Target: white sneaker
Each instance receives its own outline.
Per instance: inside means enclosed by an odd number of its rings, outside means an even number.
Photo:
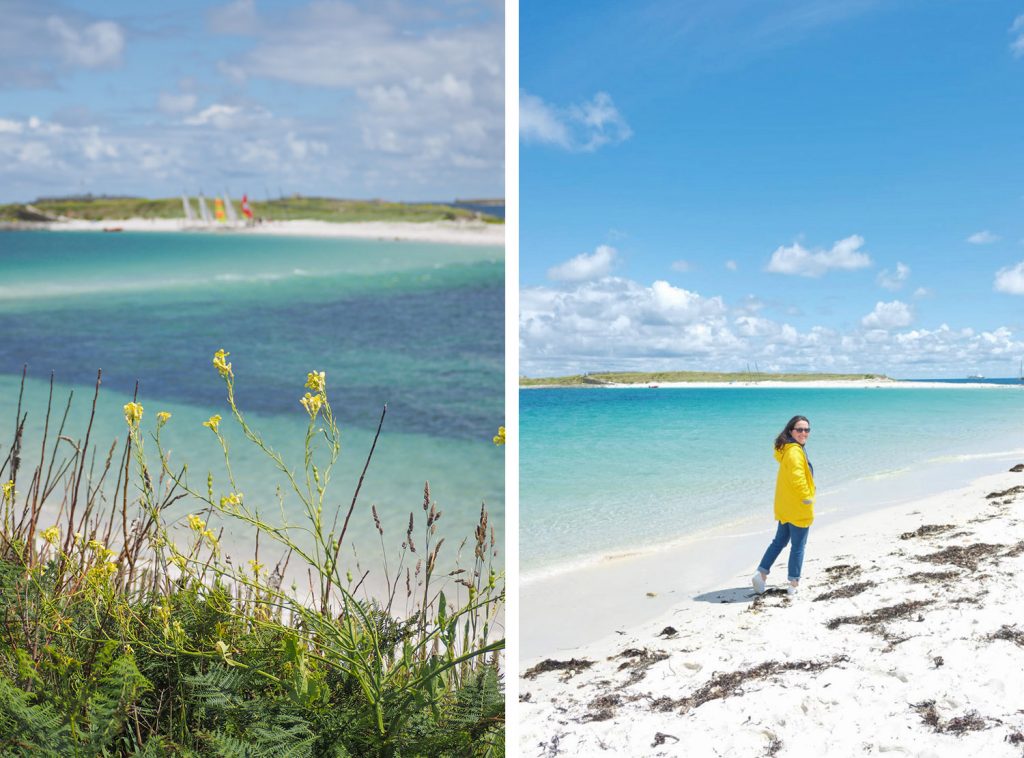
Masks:
[[[763,594],[766,590],[766,582],[759,572],[755,572],[751,580],[753,588],[757,594]]]
[[[787,594],[790,596],[796,596],[799,591],[799,587],[794,585],[790,584],[787,589]]]

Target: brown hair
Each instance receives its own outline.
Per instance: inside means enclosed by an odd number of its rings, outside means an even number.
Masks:
[[[786,444],[797,441],[792,437],[792,430],[800,420],[806,422],[810,425],[809,419],[801,415],[797,415],[790,419],[783,430],[775,439],[774,446],[776,450],[781,450]]]

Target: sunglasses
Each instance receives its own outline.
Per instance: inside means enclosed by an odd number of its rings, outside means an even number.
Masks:
[[[794,427],[792,431],[795,433],[810,433],[811,429],[809,427],[803,428],[798,427]]]

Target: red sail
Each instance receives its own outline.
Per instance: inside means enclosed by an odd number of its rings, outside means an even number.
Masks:
[[[253,219],[253,214],[248,202],[247,194],[243,194],[241,205],[241,209],[244,216],[249,219]]]

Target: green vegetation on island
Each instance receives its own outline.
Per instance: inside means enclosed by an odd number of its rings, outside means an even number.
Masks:
[[[296,195],[267,201],[250,201],[256,218],[271,221],[294,220],[316,220],[341,223],[378,221],[389,222],[424,222],[480,219],[489,223],[503,223],[500,218],[449,205],[390,202],[381,200],[351,200],[300,196]],[[0,205],[0,222],[25,222],[64,219],[98,221],[126,220],[131,218],[154,219],[183,218],[182,198],[151,199],[128,197],[86,197],[41,199],[32,203]],[[237,207],[241,198],[231,198]],[[206,199],[212,208],[213,197]],[[194,208],[196,201],[194,196],[191,200]]]
[[[786,373],[740,372],[667,371],[663,372],[602,372],[543,378],[520,377],[519,383],[521,387],[557,387],[568,386],[591,387],[618,384],[707,383],[754,383],[768,381],[786,382],[825,381],[888,380],[885,375],[871,374]]]
[[[224,450],[223,466],[215,473],[199,472],[195,483],[187,465],[173,464],[161,441],[161,430],[179,421],[134,401],[124,404],[125,442],[100,452],[90,443],[91,419],[81,438],[72,439],[62,402],[32,413],[44,441],[28,448],[23,435],[28,411],[20,405],[13,435],[0,439],[0,518],[0,756],[249,756],[333,757],[504,756],[503,636],[496,632],[504,604],[504,577],[492,567],[497,544],[484,507],[464,567],[442,574],[436,562],[444,540],[436,531],[441,514],[425,487],[421,513],[410,514],[399,563],[382,561],[388,594],[363,600],[366,571],[339,558],[350,517],[371,518],[356,488],[351,500],[324,496],[341,446],[322,371],[309,373],[301,403],[309,417],[303,461],[292,467],[270,448],[234,403],[234,369],[220,350],[213,361],[226,389],[225,421],[217,414],[202,424]],[[245,491],[235,480],[221,426],[233,423],[281,476],[278,492]],[[219,540],[243,527],[258,534],[250,561],[225,556]],[[283,524],[285,493],[302,504],[303,519]],[[385,532],[374,506],[371,513],[384,546]]]

